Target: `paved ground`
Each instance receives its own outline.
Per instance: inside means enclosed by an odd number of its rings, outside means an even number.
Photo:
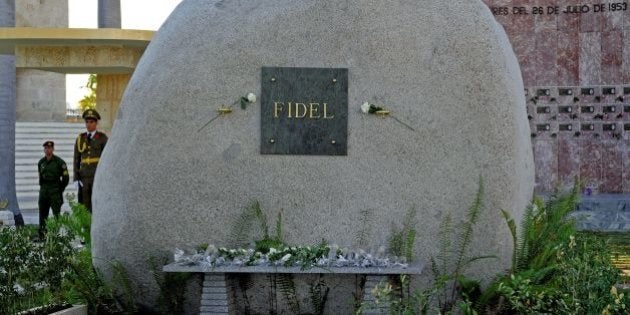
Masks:
[[[577,225],[578,229],[594,231],[615,231],[630,232],[630,195],[618,194],[603,194],[599,195],[582,196],[580,204],[573,215],[578,221]]]

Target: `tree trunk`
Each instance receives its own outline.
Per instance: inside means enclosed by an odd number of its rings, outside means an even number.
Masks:
[[[98,28],[121,28],[121,17],[120,0],[98,0]]]
[[[15,134],[16,112],[16,78],[15,57],[12,55],[0,55],[0,201],[8,200],[8,209],[14,214],[16,225],[24,225],[17,201],[15,179]],[[14,0],[0,0],[0,27],[15,27],[15,9]]]

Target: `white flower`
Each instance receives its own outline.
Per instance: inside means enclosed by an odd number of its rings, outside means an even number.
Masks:
[[[246,97],[248,102],[252,103],[256,102],[256,95],[252,93],[248,93]]]
[[[368,102],[364,102],[361,106],[361,111],[364,113],[369,113],[370,105]]]
[[[283,256],[280,260],[280,261],[284,263],[285,262],[289,260],[291,256],[291,254],[287,254]]]
[[[275,248],[271,247],[270,249],[269,247],[269,250],[268,254],[270,255],[278,252]]]

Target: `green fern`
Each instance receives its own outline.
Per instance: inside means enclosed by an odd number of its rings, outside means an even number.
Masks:
[[[112,263],[112,273],[113,277],[112,281],[117,287],[120,294],[117,296],[120,303],[125,312],[134,313],[138,310],[134,299],[135,294],[130,281],[129,276],[126,270],[123,265],[119,262],[116,261]]]
[[[464,296],[469,297],[480,294],[480,289],[479,282],[472,281],[463,275],[468,265],[477,261],[497,257],[493,255],[485,255],[470,257],[467,256],[468,249],[471,243],[474,232],[474,227],[483,208],[483,202],[482,202],[484,191],[483,180],[479,176],[478,187],[475,198],[466,213],[466,221],[458,228],[456,233],[452,223],[452,219],[450,214],[446,215],[445,219],[441,222],[439,232],[439,249],[436,257],[431,257],[430,259],[434,280],[434,286],[436,290],[436,295],[440,309],[444,313],[451,311],[456,304],[457,300]],[[457,242],[452,242],[454,238]]]
[[[411,207],[406,214],[403,221],[403,226],[401,230],[397,230],[393,228],[388,241],[389,253],[395,256],[405,257],[408,262],[412,261],[414,257],[413,253],[413,249],[415,245],[415,238],[416,234],[415,225],[416,207]]]
[[[297,298],[296,290],[292,274],[278,274],[276,279],[279,290],[282,295],[286,301],[288,305],[290,310],[295,314],[300,314],[300,306],[299,302]]]
[[[478,189],[473,204],[469,208],[467,212],[467,219],[463,225],[461,234],[459,234],[459,247],[456,256],[456,260],[454,273],[458,276],[460,275],[465,264],[464,263],[465,256],[473,236],[474,229],[473,228],[476,223],[483,206],[482,199],[484,191],[483,181],[481,177],[479,177],[478,184]]]
[[[313,283],[309,285],[309,298],[310,302],[315,314],[319,315],[324,314],[325,306],[330,289],[320,275],[317,280]]]
[[[252,275],[253,274],[249,274],[243,273],[244,274],[239,274],[235,277],[237,285],[242,296],[243,300],[244,313],[247,314],[251,313],[250,304],[249,297],[248,299],[247,291],[251,289],[254,285],[254,281]]]
[[[259,201],[253,200],[236,219],[231,230],[230,239],[233,246],[238,247],[247,243],[251,239],[252,225],[256,222],[258,222],[260,229],[259,233],[262,233],[264,239],[269,238],[269,233],[267,223],[267,218],[261,208]]]

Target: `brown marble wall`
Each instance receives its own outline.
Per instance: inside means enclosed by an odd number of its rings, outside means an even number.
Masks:
[[[585,183],[587,193],[630,193],[630,0],[483,0],[507,33],[520,64],[525,88],[536,168],[537,192],[549,192],[558,187],[570,187],[577,178]]]

